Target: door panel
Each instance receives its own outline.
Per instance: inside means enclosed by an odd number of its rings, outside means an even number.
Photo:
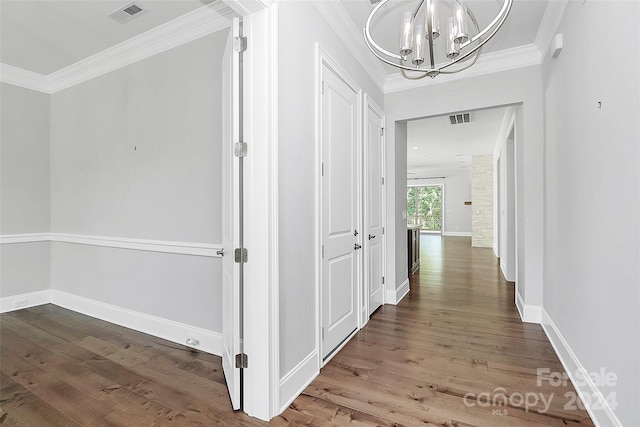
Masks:
[[[384,238],[383,231],[384,221],[383,204],[384,186],[383,182],[384,166],[384,140],[383,131],[384,121],[381,111],[368,101],[367,110],[365,143],[366,167],[365,196],[366,200],[365,219],[366,240],[365,238],[366,287],[368,298],[368,317],[384,303],[383,266],[383,244]]]
[[[324,359],[356,329],[358,324],[357,309],[357,296],[360,262],[359,258],[360,252],[354,245],[360,241],[358,236],[354,236],[354,231],[358,229],[358,135],[357,128],[358,122],[357,93],[335,73],[330,68],[322,64],[323,93],[321,99],[321,136],[323,169],[322,186],[322,240],[324,256],[322,260],[321,313],[323,332],[322,355]]]
[[[240,247],[240,201],[241,191],[239,178],[241,173],[239,158],[234,156],[233,143],[240,140],[239,136],[241,123],[240,82],[239,53],[233,49],[233,37],[239,36],[239,20],[234,18],[223,58],[223,106],[222,175],[223,206],[222,243],[223,247],[222,268],[222,296],[223,370],[233,408],[237,410],[241,408],[241,380],[240,369],[235,367],[235,355],[241,353],[241,330],[242,302],[240,272],[241,264],[234,262],[234,248]]]

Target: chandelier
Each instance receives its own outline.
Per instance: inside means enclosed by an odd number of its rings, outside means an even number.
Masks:
[[[429,76],[433,78],[440,74],[453,74],[467,69],[475,64],[482,50],[483,45],[493,37],[503,25],[510,11],[513,0],[503,0],[500,11],[487,26],[481,29],[474,15],[461,0],[418,0],[415,9],[403,12],[400,24],[400,44],[396,52],[390,52],[379,45],[371,36],[371,26],[374,18],[388,12],[389,7],[384,6],[391,0],[381,0],[370,13],[363,30],[366,43],[375,56],[386,64],[399,68],[406,79],[419,79]],[[443,16],[447,16],[446,29],[441,38],[441,11]],[[436,49],[436,41],[443,45]],[[406,71],[419,72],[410,75]]]

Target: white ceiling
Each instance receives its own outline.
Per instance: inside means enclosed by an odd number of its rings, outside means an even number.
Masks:
[[[506,108],[491,108],[493,109],[478,110],[470,112],[471,118],[470,123],[451,125],[448,115],[418,120],[409,121],[407,127],[407,179],[443,177],[448,177],[460,174],[470,170],[472,155],[484,155],[493,153]]]
[[[0,63],[43,75],[48,75],[108,49],[201,8],[205,5],[225,18],[231,10],[221,0],[142,0],[135,2],[147,11],[123,24],[108,17],[110,13],[128,4],[129,0],[0,0]],[[426,176],[445,176],[468,167],[471,155],[491,153],[504,110],[490,110],[473,112],[474,122],[466,125],[450,126],[446,117],[434,118],[410,122],[408,159],[409,177]],[[484,48],[484,54],[533,44],[543,19],[548,0],[514,0],[512,11],[503,28]],[[373,6],[368,0],[315,0],[316,6],[343,6],[350,40],[354,38],[363,46],[361,36],[364,23]],[[465,0],[481,25],[491,19],[502,4],[502,0]],[[388,16],[388,28],[380,33],[380,43],[392,51],[398,43],[399,33],[398,16]],[[392,0],[396,13],[411,7],[415,0]],[[387,78],[397,76],[397,68],[386,67]],[[361,55],[372,55],[369,51],[357,53]],[[358,44],[344,42],[352,48]],[[414,151],[413,146],[421,147]],[[375,59],[373,65],[379,65]]]
[[[48,75],[86,58],[141,34],[206,5],[198,0],[161,1],[155,0],[142,0],[135,2],[147,12],[134,17],[125,23],[120,23],[107,16],[113,11],[128,4],[129,0],[41,0],[37,1],[25,0],[1,0],[0,5],[0,62],[15,67],[44,75]],[[228,10],[221,1],[208,6],[223,14]]]

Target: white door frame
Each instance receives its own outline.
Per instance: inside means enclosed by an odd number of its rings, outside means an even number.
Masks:
[[[364,283],[363,300],[365,303],[361,321],[362,327],[368,322],[369,318],[370,298],[369,280],[368,276],[369,272],[369,265],[368,246],[365,245],[363,270],[364,274]],[[385,125],[385,115],[383,111],[368,94],[365,94],[365,115],[363,123],[364,127],[368,126],[370,111],[373,111],[375,115],[381,118],[383,125],[383,130]],[[364,197],[362,206],[366,208],[368,195],[367,180],[368,173],[367,172],[369,166],[367,161],[369,148],[368,141],[363,141],[364,152],[363,159],[364,174],[363,178],[364,188],[363,195]],[[386,241],[386,234],[383,232],[381,236],[382,241],[381,268],[381,274],[385,278],[385,282],[382,287],[384,306],[387,286],[389,282],[386,278],[386,254],[387,250]],[[386,218],[386,181],[382,186],[381,203],[383,206],[381,214],[381,219],[383,230],[387,229]],[[385,180],[386,162],[386,136],[383,132],[382,139],[381,161],[382,163],[382,179]],[[363,230],[368,230],[369,226],[364,208],[363,211]],[[366,138],[367,133],[366,131],[362,134]]]
[[[321,101],[322,93],[322,67],[326,66],[331,69],[357,93],[357,131],[358,159],[357,174],[359,178],[358,189],[358,219],[362,230],[362,123],[362,89],[349,75],[317,42],[316,45],[316,139],[315,137],[316,177],[315,188],[316,214],[314,224],[316,240],[316,252],[315,257],[316,281],[315,285],[316,293],[316,343],[318,363],[318,370],[332,358],[357,332],[363,326],[361,316],[358,316],[358,328],[337,347],[329,357],[323,361],[322,356],[323,352],[321,332],[322,322],[321,314],[322,308],[322,226],[322,146],[321,134],[322,114]],[[362,275],[360,270],[357,296],[357,307],[362,307]],[[360,259],[359,265],[361,271],[363,263],[362,259],[364,251],[360,251],[358,255]],[[357,237],[358,243],[362,246],[362,231]]]
[[[247,37],[247,50],[243,53],[244,87],[243,95],[244,117],[244,136],[248,151],[244,171],[244,246],[248,251],[248,261],[244,266],[244,351],[248,356],[248,367],[243,372],[243,410],[249,415],[266,421],[277,414],[279,368],[278,341],[278,307],[277,186],[278,180],[277,169],[277,81],[277,3],[272,0],[222,0],[243,19],[243,35]],[[259,210],[262,215],[250,215]]]

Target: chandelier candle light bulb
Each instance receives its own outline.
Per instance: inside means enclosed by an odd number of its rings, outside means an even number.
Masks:
[[[424,61],[424,50],[425,32],[423,24],[416,24],[414,34],[414,57],[412,61],[413,65],[421,65]]]
[[[447,58],[452,59],[452,60],[458,57],[460,53],[459,44],[455,39],[456,29],[454,17],[448,18],[448,22],[447,29],[448,27],[447,36]]]
[[[400,26],[400,46],[392,51],[379,45],[372,36],[371,29],[374,18],[383,13],[393,13],[393,9],[386,6],[391,0],[381,0],[370,13],[363,30],[365,42],[374,55],[384,63],[399,68],[406,79],[417,79],[429,76],[433,78],[440,74],[450,74],[459,72],[469,68],[475,64],[485,43],[497,33],[504,23],[511,9],[513,0],[503,0],[500,10],[490,23],[481,29],[471,10],[464,5],[463,0],[415,0],[415,10],[402,12]],[[440,41],[440,53],[435,52],[439,45],[435,43],[441,34],[440,27],[440,17],[448,13],[447,30],[444,44]],[[405,71],[414,71],[422,74],[408,75]],[[429,51],[427,56],[425,49]]]
[[[412,18],[411,13],[412,12],[408,11],[403,13],[403,18],[401,24],[401,41],[400,54],[405,60],[412,52],[412,47],[413,43],[412,36]]]
[[[437,39],[440,35],[439,16],[439,0],[431,0],[429,8],[425,10],[425,18],[426,22],[425,24],[425,28],[429,28],[429,21],[431,21],[431,26],[432,38],[433,40]]]
[[[461,44],[469,40],[468,34],[467,18],[466,20],[467,13],[465,8],[461,2],[456,1],[454,5],[454,32],[455,34],[454,39],[456,43]]]

